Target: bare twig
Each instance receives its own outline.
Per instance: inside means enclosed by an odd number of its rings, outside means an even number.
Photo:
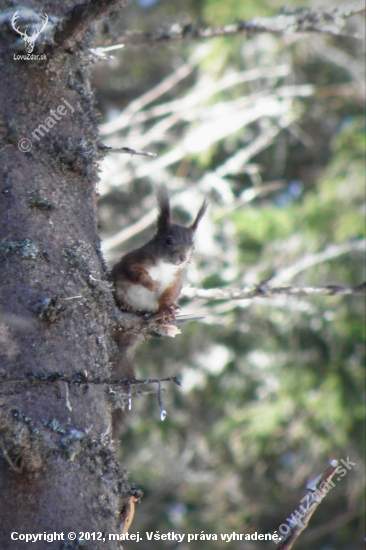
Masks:
[[[151,89],[141,96],[131,102],[123,111],[120,116],[113,120],[102,125],[101,124],[100,131],[101,135],[108,135],[130,125],[132,118],[147,105],[166,93],[182,80],[191,74],[197,64],[202,58],[204,54],[195,52],[186,63],[185,63]]]
[[[56,382],[64,382],[70,385],[98,385],[119,386],[123,387],[137,385],[151,384],[155,383],[159,385],[162,382],[173,382],[181,387],[181,383],[177,377],[170,377],[159,379],[154,378],[144,379],[124,378],[126,377],[116,378],[105,377],[89,378],[85,372],[76,372],[74,375],[70,376],[65,375],[62,371],[52,371],[54,372],[34,373],[27,373],[26,376],[13,378],[9,378],[5,375],[0,377],[0,385],[15,383],[17,384],[36,383],[40,383],[46,385],[52,385]]]
[[[260,185],[256,185],[244,190],[236,200],[231,204],[221,210],[220,214],[214,217],[214,223],[222,219],[222,218],[226,218],[228,214],[259,197],[262,197],[273,192],[286,188],[288,184],[286,180],[277,180],[279,181],[274,181]],[[248,165],[246,167],[248,170]]]
[[[118,50],[124,48],[124,44],[116,44],[114,45],[109,47],[103,48],[104,47],[98,48],[93,49],[95,48],[90,49],[90,51],[97,59],[102,60],[112,59],[115,57],[108,55],[110,51],[113,51]]]
[[[281,119],[275,122],[248,145],[238,151],[221,166],[214,171],[205,174],[197,185],[209,189],[215,186],[225,176],[238,172],[249,160],[254,155],[266,148],[280,131],[292,123],[292,119],[283,115]],[[148,227],[153,223],[156,217],[156,209],[153,209],[135,223],[128,227],[123,229],[113,236],[103,240],[102,247],[104,254],[108,254],[112,250],[127,240],[134,236]],[[258,196],[263,195],[275,189],[272,184],[270,187],[264,188],[258,187],[250,190],[240,198],[240,204],[246,204],[252,201]],[[169,153],[157,160],[149,164],[150,172],[156,170],[155,162],[159,162],[161,168],[163,164],[170,165],[173,161]],[[141,177],[149,175],[149,170],[145,169],[143,165],[136,169],[135,173],[136,177]],[[177,159],[183,157],[185,153],[182,148],[178,148],[177,153],[173,153]],[[235,203],[233,209],[240,205]]]
[[[185,40],[204,40],[216,37],[229,37],[242,34],[251,34],[267,33],[281,35],[312,33],[358,38],[359,37],[341,31],[347,19],[351,16],[364,13],[364,9],[342,12],[336,8],[334,10],[328,11],[304,9],[293,13],[286,13],[270,18],[256,18],[251,21],[243,21],[233,24],[229,24],[217,27],[210,27],[196,26],[190,23],[185,25],[176,23],[169,28],[146,33],[130,31],[115,39],[126,46],[180,41]],[[112,42],[107,40],[102,43],[107,46]]]
[[[305,500],[305,506],[301,506],[301,512],[298,516],[297,520],[292,527],[288,527],[289,531],[285,538],[277,549],[280,550],[291,550],[295,541],[296,541],[302,532],[307,527],[311,517],[323,499],[329,491],[330,483],[332,478],[338,469],[338,460],[333,460],[330,465],[315,481],[312,486],[308,486],[308,493]]]
[[[366,245],[366,239],[359,239],[337,245],[333,244],[331,245],[323,251],[310,255],[306,256],[291,266],[284,269],[279,272],[271,279],[271,283],[274,285],[282,284],[282,282],[290,280],[301,272],[313,266],[353,251],[365,251]]]
[[[290,111],[291,98],[287,97],[282,101],[275,97],[263,97],[254,102],[249,108],[241,110],[232,103],[227,105],[228,109],[218,114],[213,118],[208,116],[199,127],[191,127],[180,144],[152,162],[148,166],[144,164],[136,168],[134,177],[146,177],[172,165],[188,155],[200,153],[219,141],[236,131],[240,130],[265,116],[273,120],[274,132],[279,132],[294,121],[294,115]],[[268,146],[267,135],[271,133],[271,128],[266,129],[262,135],[265,142],[262,148]],[[226,162],[225,165],[219,167],[218,172],[221,178],[221,170],[227,172]],[[257,154],[257,150],[253,153],[248,151],[245,156]],[[246,102],[246,98],[240,98],[238,102]],[[221,120],[221,124],[214,124],[217,120]]]
[[[115,148],[103,145],[99,144],[98,148],[108,153],[130,154],[131,156],[136,155],[151,157],[156,157],[156,154],[151,152],[138,150],[129,147]]]
[[[67,395],[69,386],[74,385],[84,385],[85,389],[90,385],[98,385],[119,387],[127,392],[127,409],[131,411],[132,403],[131,386],[135,385],[150,384],[157,384],[157,393],[160,415],[161,422],[166,418],[167,413],[163,406],[162,395],[163,388],[161,386],[161,382],[173,382],[181,387],[181,383],[177,377],[171,377],[160,379],[146,379],[140,380],[121,377],[117,379],[107,377],[89,378],[86,372],[77,372],[71,376],[66,376],[61,370],[56,372],[34,373],[27,373],[26,376],[16,378],[0,377],[0,386],[6,384],[21,384],[30,383],[34,384],[39,383],[47,385],[52,385],[59,382],[65,383]],[[2,452],[12,468],[14,466],[3,447]],[[69,410],[72,410],[69,401],[68,403]],[[0,441],[0,450],[1,448],[1,439]]]
[[[366,296],[366,283],[363,283],[354,287],[330,285],[323,287],[299,287],[295,286],[279,287],[270,287],[265,284],[252,287],[246,287],[242,289],[235,289],[213,288],[209,289],[185,288],[181,291],[181,296],[187,298],[191,299],[195,298],[202,299],[209,301],[226,300],[236,300],[249,299],[257,297],[261,297],[266,298],[280,295],[297,296],[325,296],[348,295],[357,295]]]
[[[107,134],[121,130],[127,125],[136,124],[143,122],[172,113],[184,112],[200,105],[214,95],[229,88],[245,83],[263,79],[269,80],[288,76],[291,71],[290,66],[284,64],[273,67],[261,67],[235,73],[226,74],[217,80],[213,80],[210,86],[205,86],[199,81],[192,91],[183,97],[155,105],[148,109],[142,110],[143,107],[156,99],[156,94],[160,91],[165,91],[168,82],[172,85],[180,78],[188,73],[189,68],[193,69],[193,61],[197,58],[194,58],[175,71],[167,78],[165,87],[161,90],[161,84],[143,96],[144,100],[142,103],[140,98],[131,102],[119,117],[105,124],[100,127],[101,134]],[[245,96],[248,103],[253,99],[254,95]],[[126,117],[126,112],[130,112],[133,116],[128,119]],[[257,92],[254,98],[258,98],[260,94]],[[276,94],[280,95],[280,91],[276,90]],[[286,91],[287,87],[281,88]],[[264,91],[263,95],[269,92]],[[154,94],[150,93],[155,90]]]
[[[117,247],[122,243],[145,229],[153,223],[156,218],[156,214],[157,210],[155,208],[146,214],[139,220],[133,224],[115,234],[115,235],[107,239],[103,240],[102,246],[104,254],[105,253]]]
[[[245,165],[251,158],[263,150],[267,148],[274,139],[282,130],[290,125],[294,121],[286,113],[277,121],[271,121],[271,125],[263,132],[258,135],[249,145],[240,149],[235,154],[230,157],[214,171],[203,176],[202,180],[208,182],[213,178],[222,178],[231,174],[234,174],[240,171],[241,167]],[[250,203],[250,200],[245,201]]]

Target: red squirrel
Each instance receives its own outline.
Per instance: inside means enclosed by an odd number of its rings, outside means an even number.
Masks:
[[[159,186],[156,191],[158,206],[157,231],[154,237],[143,246],[128,253],[112,268],[111,274],[114,285],[114,294],[117,305],[122,309],[138,312],[154,312],[154,319],[162,323],[170,323],[176,318],[176,313],[179,308],[175,303],[180,293],[184,271],[194,247],[193,239],[199,223],[207,209],[207,202],[203,202],[192,224],[187,227],[177,225],[172,222],[169,198],[165,186]],[[144,339],[141,335],[129,332],[117,331],[116,340],[120,354],[119,360],[115,367],[115,375],[127,378],[135,378],[134,356],[137,345]],[[124,416],[121,408],[117,405],[113,413],[113,436],[118,437],[124,424]]]
[[[155,312],[154,319],[164,323],[168,323],[175,319],[176,313],[179,308],[175,303],[180,293],[184,271],[194,247],[193,239],[199,223],[207,209],[207,201],[203,202],[192,224],[187,227],[175,224],[172,221],[169,198],[165,186],[158,186],[156,192],[158,207],[157,231],[154,237],[143,246],[124,255],[118,263],[112,268],[112,277],[115,289],[115,297],[117,304],[120,308],[134,311]]]

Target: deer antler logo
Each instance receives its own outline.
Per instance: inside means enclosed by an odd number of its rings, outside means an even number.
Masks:
[[[43,15],[44,21],[42,28],[38,31],[34,30],[31,37],[28,36],[26,30],[23,32],[18,29],[15,25],[17,20],[19,16],[19,12],[17,10],[12,17],[12,24],[13,28],[16,32],[20,34],[25,43],[26,52],[30,54],[32,53],[34,48],[36,39],[42,32],[45,28],[48,22],[48,15],[46,14]]]

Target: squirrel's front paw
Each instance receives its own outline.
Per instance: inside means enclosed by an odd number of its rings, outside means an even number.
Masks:
[[[180,310],[180,307],[174,304],[170,304],[172,305],[164,305],[160,306],[158,311],[157,311],[153,317],[154,320],[159,321],[164,324],[168,324],[176,318],[176,312]]]
[[[153,292],[157,292],[158,291],[160,287],[160,283],[156,281],[151,281],[146,287],[149,291]]]

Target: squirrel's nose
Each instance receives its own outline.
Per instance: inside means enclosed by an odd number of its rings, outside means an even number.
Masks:
[[[187,258],[188,257],[184,254],[180,254],[179,257],[181,261],[181,262],[185,262]]]

